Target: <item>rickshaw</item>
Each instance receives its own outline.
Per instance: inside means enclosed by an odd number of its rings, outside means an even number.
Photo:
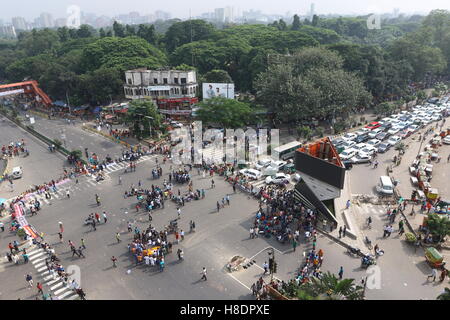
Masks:
[[[430,266],[434,268],[440,268],[443,264],[443,257],[434,247],[430,247],[425,250],[425,257]]]

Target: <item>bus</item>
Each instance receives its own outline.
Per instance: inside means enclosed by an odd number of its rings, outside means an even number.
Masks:
[[[279,146],[279,147],[273,149],[272,152],[272,158],[276,159],[285,160],[291,158],[293,158],[295,154],[295,151],[300,148],[302,144],[298,141],[294,141],[287,144]]]

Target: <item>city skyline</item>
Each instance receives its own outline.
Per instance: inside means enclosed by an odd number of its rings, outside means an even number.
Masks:
[[[357,2],[344,0],[337,3],[330,0],[320,0],[304,2],[289,0],[282,0],[275,3],[263,3],[252,0],[244,2],[235,0],[230,0],[225,3],[214,0],[207,2],[203,0],[195,0],[188,3],[178,0],[173,0],[170,7],[153,5],[143,0],[130,0],[125,3],[116,1],[112,6],[111,1],[101,0],[96,1],[78,0],[62,0],[55,3],[48,0],[41,0],[38,7],[35,1],[25,0],[20,7],[13,3],[3,4],[0,16],[4,23],[11,21],[13,17],[23,17],[29,22],[38,17],[43,13],[49,13],[55,19],[67,18],[67,8],[71,5],[79,5],[81,11],[99,16],[107,16],[111,18],[131,12],[139,12],[141,16],[149,15],[159,10],[170,13],[172,18],[188,19],[190,15],[195,16],[213,12],[216,8],[237,7],[241,12],[251,10],[260,11],[267,15],[282,14],[289,12],[305,15],[309,12],[312,4],[314,4],[315,12],[322,14],[333,14],[352,15],[372,13],[384,13],[391,12],[396,9],[405,14],[421,13],[425,14],[434,9],[450,9],[450,2],[443,0],[432,0],[425,2],[417,3],[412,7],[410,1],[403,0],[387,1],[388,0]]]

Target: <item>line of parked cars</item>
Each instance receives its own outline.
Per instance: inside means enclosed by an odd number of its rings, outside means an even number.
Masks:
[[[295,172],[293,163],[285,161],[275,161],[270,158],[265,158],[257,161],[253,168],[248,168],[240,170],[239,173],[243,175],[249,179],[254,181],[264,178],[264,182],[267,184],[275,184],[277,185],[288,184],[292,179],[297,182],[300,178],[298,174],[293,174],[292,176],[288,173]]]
[[[348,169],[353,164],[369,162],[374,153],[384,153],[421,128],[433,122],[441,120],[450,114],[450,96],[446,96],[440,100],[438,104],[426,103],[424,106],[418,105],[412,108],[411,111],[404,111],[371,123],[355,132],[348,132],[342,136],[331,140],[339,153],[341,159]]]

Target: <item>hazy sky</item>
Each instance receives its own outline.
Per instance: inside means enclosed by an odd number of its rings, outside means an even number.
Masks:
[[[12,1],[2,0],[0,6],[0,19],[7,20],[15,16],[22,16],[27,19],[31,19],[37,16],[42,12],[48,12],[57,17],[65,17],[68,5],[77,5],[85,12],[90,12],[100,15],[104,14],[109,16],[136,11],[142,14],[147,14],[159,10],[169,11],[174,17],[189,18],[189,8],[194,16],[220,7],[233,6],[245,10],[252,8],[260,10],[266,13],[278,13],[283,14],[289,11],[293,13],[306,13],[311,3],[315,2],[315,11],[322,14],[331,13],[345,14],[358,13],[390,12],[395,8],[399,8],[401,12],[411,13],[418,12],[427,12],[437,8],[450,10],[450,0],[444,0],[358,0],[317,0],[313,1],[295,0],[190,0],[170,0],[164,1],[146,0],[28,0]]]

